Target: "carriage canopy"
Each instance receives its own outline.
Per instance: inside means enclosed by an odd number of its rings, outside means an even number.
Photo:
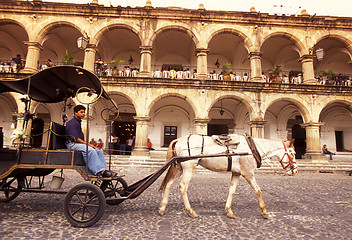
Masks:
[[[88,89],[94,90],[96,94],[101,95],[106,99],[110,100],[109,96],[104,90],[98,77],[93,73],[80,67],[74,66],[59,66],[50,68],[44,70],[24,79],[14,80],[0,80],[0,93],[7,92],[17,92],[23,94],[28,94],[30,98],[36,101],[46,103],[55,103],[63,101],[70,97],[75,97],[78,89],[82,88],[82,91],[89,91]]]

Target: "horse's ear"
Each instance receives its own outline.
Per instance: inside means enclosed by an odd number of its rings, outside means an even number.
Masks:
[[[293,146],[295,139],[292,139],[289,144],[289,147],[293,147],[294,145]]]

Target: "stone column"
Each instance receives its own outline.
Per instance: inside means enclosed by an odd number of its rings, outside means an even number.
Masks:
[[[209,51],[209,49],[203,48],[198,48],[196,49],[197,67],[197,78],[200,79],[206,79],[208,75],[207,72],[207,55]]]
[[[304,84],[317,84],[317,82],[314,77],[314,72],[313,59],[313,55],[306,54],[301,57],[299,61],[302,63],[303,81]]]
[[[151,77],[151,63],[152,47],[150,46],[143,46],[141,47],[140,48],[141,59],[140,64],[140,71],[139,76],[144,77]]]
[[[96,45],[94,44],[88,44],[85,50],[84,49],[85,54],[84,59],[83,68],[90,71],[94,72],[95,57],[96,51]]]
[[[26,63],[25,68],[20,72],[27,73],[36,73],[38,70],[38,63],[40,54],[40,50],[42,50],[43,49],[41,45],[37,42],[23,42],[28,46],[28,50],[26,59]]]
[[[151,119],[149,117],[139,116],[135,116],[134,118],[136,121],[136,131],[135,142],[135,146],[132,152],[132,155],[137,156],[149,156],[149,152],[147,147],[148,133],[148,129],[149,123]]]
[[[260,120],[253,120],[255,121],[250,121],[249,124],[251,128],[251,136],[257,138],[264,138],[264,126],[266,123],[266,121]]]
[[[323,162],[327,162],[327,160],[323,154],[322,153],[320,145],[320,139],[319,128],[325,123],[315,122],[307,122],[309,123],[304,123],[300,126],[305,127],[306,131],[306,146],[307,144],[306,151],[306,158],[311,160],[314,161]]]
[[[250,56],[251,75],[251,81],[261,82],[263,81],[262,78],[261,59],[261,54],[258,52],[251,52],[249,56]]]
[[[195,118],[193,121],[195,125],[196,130],[195,133],[198,134],[203,135],[207,135],[207,125],[210,120],[211,119],[204,118],[206,119],[199,118]]]

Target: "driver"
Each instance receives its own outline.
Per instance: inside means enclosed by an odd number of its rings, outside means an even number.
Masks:
[[[83,158],[87,165],[86,154],[86,143],[84,140],[84,135],[82,131],[81,125],[81,121],[85,116],[85,107],[81,105],[74,106],[74,116],[71,120],[66,123],[66,129],[65,129],[67,137],[66,145],[68,149],[76,150],[82,152]],[[106,169],[107,167],[104,155],[102,151],[98,149],[92,144],[88,144],[88,167],[91,172],[95,175],[102,177],[113,177],[117,175],[117,173]]]

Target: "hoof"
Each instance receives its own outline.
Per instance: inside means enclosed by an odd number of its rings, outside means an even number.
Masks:
[[[228,212],[227,217],[231,219],[235,219],[236,217],[234,213],[229,213]]]
[[[198,216],[195,211],[191,211],[193,212],[189,212],[189,216],[192,218],[197,218]]]
[[[163,216],[165,211],[165,210],[158,209],[160,210],[158,211],[161,216]]]
[[[266,219],[270,218],[269,217],[268,213],[264,212],[266,213],[262,213],[262,216]]]

